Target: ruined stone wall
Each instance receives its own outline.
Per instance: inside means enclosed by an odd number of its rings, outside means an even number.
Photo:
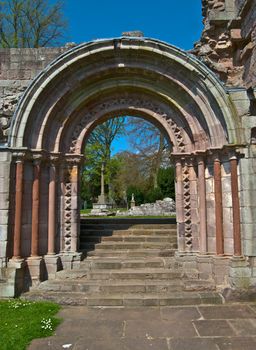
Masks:
[[[52,61],[62,53],[68,49],[66,48],[50,48],[28,49],[0,49],[0,144],[5,144],[7,140],[9,127],[10,127],[11,116],[13,115],[15,108],[21,95],[32,80],[39,73]]]
[[[196,43],[193,52],[197,56],[214,71],[227,86],[245,86],[247,89],[256,87],[256,0],[202,0],[204,23],[204,29],[200,41]]]

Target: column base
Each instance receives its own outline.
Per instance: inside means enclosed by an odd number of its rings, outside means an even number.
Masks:
[[[48,255],[44,256],[45,267],[46,269],[46,274],[45,278],[47,279],[51,279],[55,278],[56,272],[60,270],[61,270],[61,260],[59,256],[60,255]]]
[[[180,252],[176,251],[175,254],[175,260],[180,268],[182,269],[182,273],[183,277],[190,279],[198,279],[198,275],[196,259],[196,254],[192,253],[184,252]]]
[[[43,279],[42,280],[43,272],[43,261],[42,257],[30,257],[27,259],[28,275],[27,277],[30,281],[30,285],[33,287],[39,285]]]
[[[17,259],[12,259],[8,261],[7,267],[3,268],[2,269],[2,276],[4,280],[4,281],[0,286],[0,296],[3,297],[18,297],[24,290],[24,278],[26,267],[26,262],[21,258]]]
[[[247,289],[251,286],[253,281],[252,276],[252,271],[248,260],[244,257],[237,256],[233,256],[230,260],[229,265],[229,276],[230,284],[232,288],[241,289]]]
[[[213,266],[213,277],[217,288],[223,290],[223,289],[228,287],[229,285],[229,266],[230,256],[218,255],[214,256],[213,256],[212,260]]]
[[[196,259],[197,261],[197,266],[199,273],[199,278],[205,280],[212,280],[213,278],[213,265],[212,260],[213,256],[212,255],[202,254],[198,254]]]
[[[60,257],[63,269],[75,269],[80,267],[80,263],[82,258],[82,253],[77,252],[73,253],[72,252],[68,253],[63,253],[59,255]]]

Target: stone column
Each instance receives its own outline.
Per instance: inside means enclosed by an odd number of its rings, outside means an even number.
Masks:
[[[51,156],[51,160],[49,168],[48,203],[48,250],[47,254],[44,258],[46,267],[47,275],[48,278],[54,278],[55,274],[59,269],[60,265],[60,259],[58,255],[56,255],[56,245],[55,247],[56,231],[57,217],[56,206],[57,174],[57,169],[56,164],[57,158]]]
[[[178,229],[178,248],[179,252],[185,252],[185,232],[184,213],[184,199],[183,186],[182,165],[182,161],[178,159],[176,161],[176,213]]]
[[[206,254],[207,252],[207,224],[206,203],[206,197],[205,176],[205,162],[203,157],[199,155],[198,162],[198,187],[199,209],[199,218],[200,224],[199,222],[200,243],[200,253],[202,254]]]
[[[56,167],[54,163],[50,163],[49,174],[49,187],[48,208],[48,250],[47,255],[55,255],[55,245],[56,223]]]
[[[15,212],[14,233],[13,254],[13,259],[17,260],[21,259],[21,241],[22,219],[22,208],[23,186],[23,181],[24,163],[23,159],[18,159],[16,162],[16,182],[15,203]]]
[[[231,178],[232,203],[233,213],[233,228],[234,250],[234,256],[242,256],[241,243],[240,220],[240,205],[239,201],[238,184],[238,177],[237,172],[238,162],[236,156],[234,156],[230,158]]]
[[[216,234],[216,254],[219,255],[223,255],[224,253],[224,245],[223,224],[223,212],[222,193],[221,172],[221,164],[220,160],[218,156],[216,156],[214,160],[214,184],[215,206],[215,212]]]
[[[32,286],[38,285],[41,281],[42,269],[42,257],[39,256],[39,216],[40,194],[40,183],[41,161],[41,155],[35,155],[33,162],[33,173],[32,196],[32,213],[31,236],[31,256],[27,260],[28,267],[30,276],[31,276],[31,280]]]
[[[39,241],[39,213],[40,185],[40,171],[41,163],[40,159],[35,159],[33,165],[33,173],[34,173],[32,189],[32,224],[31,245],[31,257],[38,257]]]
[[[79,228],[80,218],[79,197],[78,199],[79,193],[78,189],[79,183],[78,185],[79,179],[79,165],[77,164],[73,164],[71,172],[71,204],[72,202],[71,211],[71,252],[76,253],[78,248]]]
[[[63,253],[65,252],[65,202],[66,182],[66,165],[64,161],[62,160],[59,167],[59,179],[60,183],[59,192],[60,199],[59,197],[60,217],[60,240],[59,244],[60,248],[60,252]]]

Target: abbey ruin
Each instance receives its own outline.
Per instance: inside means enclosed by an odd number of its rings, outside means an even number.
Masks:
[[[217,291],[227,289],[250,289],[256,286],[256,183],[255,179],[256,163],[256,0],[203,0],[204,31],[201,38],[189,53],[161,41],[145,37],[123,37],[93,41],[77,45],[55,48],[21,49],[0,49],[0,276],[0,296],[15,296],[48,278],[53,278],[58,269],[78,268],[82,257],[79,244],[80,230],[79,196],[80,170],[84,161],[83,151],[86,139],[96,125],[113,116],[131,115],[140,116],[152,122],[167,135],[173,147],[171,156],[176,165],[176,204],[178,249],[175,253],[176,261],[186,274],[192,267],[198,271],[195,279],[212,280]]]

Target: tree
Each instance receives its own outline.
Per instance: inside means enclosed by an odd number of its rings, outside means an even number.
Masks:
[[[92,132],[87,141],[85,149],[85,160],[86,158],[85,168],[82,175],[81,196],[89,202],[95,201],[100,192],[100,182],[102,161],[105,163],[105,176],[106,191],[112,199],[114,196],[114,188],[113,183],[115,178],[115,174],[120,170],[120,161],[116,158],[111,158],[111,148],[113,141],[119,137],[125,132],[124,127],[125,118],[119,117],[110,119],[96,127]]]
[[[174,167],[169,167],[167,168],[160,168],[158,174],[157,181],[159,189],[160,188],[163,195],[163,197],[170,197],[173,199],[175,199],[175,171]]]
[[[49,4],[49,0],[8,0],[0,2],[0,46],[4,48],[26,48],[33,48],[44,47],[48,45],[54,45],[58,44],[58,40],[62,37],[66,27],[66,23],[63,18],[62,12],[63,6],[63,2],[59,0],[54,4]]]
[[[149,122],[141,118],[129,117],[131,118],[127,118],[128,130],[128,134],[130,137],[130,142],[135,152],[140,155],[141,161],[144,165],[145,172],[147,173],[149,180],[153,188],[157,189],[158,185],[157,180],[158,172],[161,166],[169,165],[169,161],[168,157],[170,152],[170,146],[165,136],[156,126]]]
[[[111,146],[115,138],[117,138],[124,134],[125,130],[124,129],[125,118],[120,117],[110,119],[103,123],[97,126],[93,131],[88,139],[87,144],[89,147],[92,146],[94,147],[94,157],[98,159],[102,162],[103,161],[107,163],[110,159],[111,155]]]

